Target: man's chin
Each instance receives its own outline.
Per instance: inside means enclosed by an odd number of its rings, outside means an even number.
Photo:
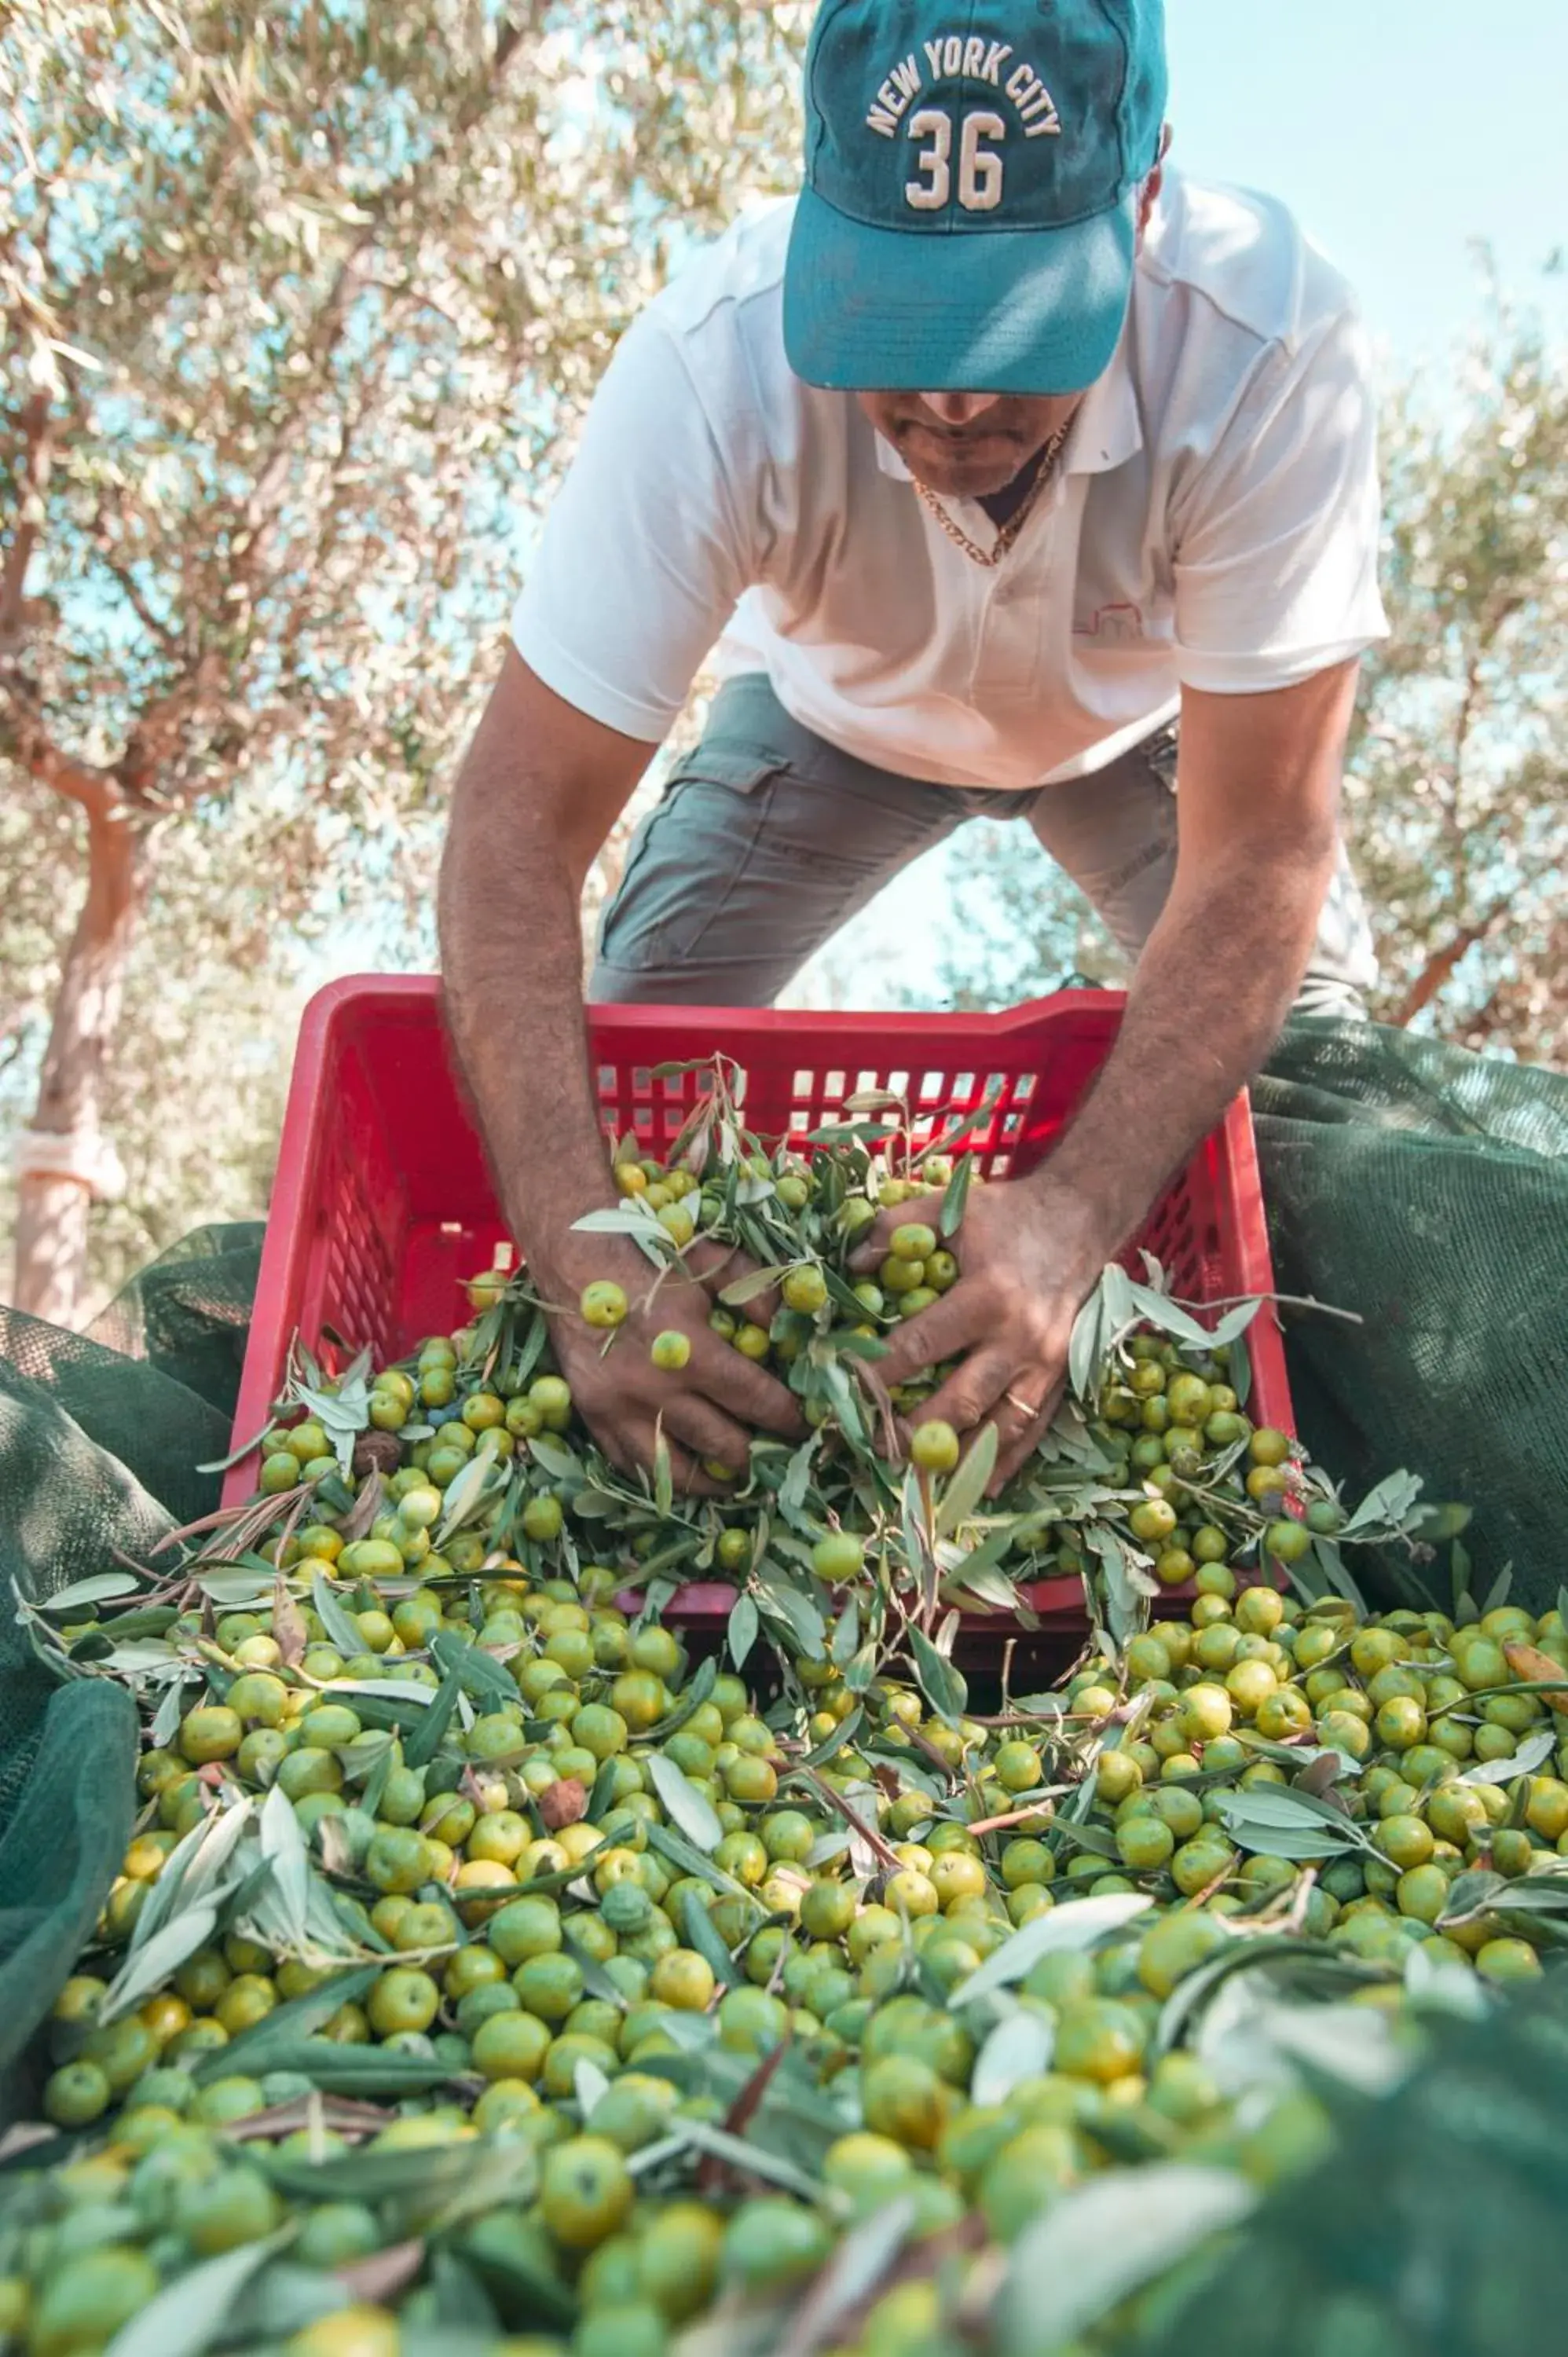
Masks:
[[[917,436],[906,438],[899,452],[914,475],[930,490],[941,497],[976,500],[995,496],[1008,489],[1027,463],[1027,454],[1012,449],[961,456],[950,450],[929,450]]]
[[[977,500],[998,496],[1006,490],[1022,468],[1018,468],[960,470],[926,468],[911,462],[911,470],[928,490],[940,498]]]

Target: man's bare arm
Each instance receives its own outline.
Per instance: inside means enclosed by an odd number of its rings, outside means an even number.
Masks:
[[[1276,693],[1238,696],[1187,691],[1183,705],[1178,803],[1179,849],[1174,888],[1134,974],[1119,1044],[1081,1114],[1048,1166],[1052,1183],[1070,1189],[1096,1209],[1101,1232],[1114,1250],[1143,1219],[1163,1187],[1262,1065],[1279,1035],[1305,971],[1337,862],[1343,758],[1360,666],[1353,661]]]
[[[584,1211],[616,1200],[589,1072],[581,982],[580,902],[588,870],[649,761],[650,748],[601,726],[552,694],[511,650],[457,777],[440,879],[439,930],[448,1020],[480,1115],[511,1229],[542,1277],[564,1274],[552,1268],[554,1242]]]
[[[940,1302],[902,1329],[881,1372],[890,1383],[908,1378],[918,1366],[963,1359],[923,1411],[965,1428],[993,1414],[1001,1436],[1000,1471],[1004,1478],[1033,1448],[1059,1394],[1073,1318],[1103,1265],[1136,1230],[1165,1183],[1260,1066],[1278,1035],[1304,974],[1336,862],[1341,763],[1359,667],[1348,662],[1283,691],[1242,697],[1188,692],[1183,709],[1177,871],[1169,900],[1138,964],[1117,1045],[1089,1100],[1058,1148],[1031,1178],[972,1196],[960,1249],[965,1275]],[[919,1207],[902,1206],[897,1218],[919,1219]]]
[[[448,1021],[500,1190],[503,1210],[542,1294],[557,1308],[554,1343],[582,1410],[607,1451],[624,1466],[651,1460],[656,1420],[662,1415],[682,1478],[702,1486],[682,1451],[744,1467],[750,1424],[792,1432],[798,1424],[790,1394],[709,1331],[707,1296],[691,1280],[665,1279],[647,1313],[640,1308],[656,1272],[628,1239],[574,1234],[575,1220],[617,1200],[589,1068],[581,977],[580,901],[588,869],[647,765],[652,748],[595,722],[552,693],[511,649],[456,782],[440,884],[439,931]],[[583,1285],[600,1277],[621,1283],[635,1308],[607,1353],[574,1314]],[[654,1330],[686,1330],[693,1344],[691,1363],[680,1378],[653,1370],[647,1347]]]

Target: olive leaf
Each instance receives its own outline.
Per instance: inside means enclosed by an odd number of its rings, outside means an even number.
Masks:
[[[724,1893],[750,1900],[752,1896],[744,1884],[715,1865],[702,1848],[664,1824],[650,1821],[645,1825],[648,1844],[685,1874],[695,1875]],[[560,1888],[581,1876],[582,1867],[571,1867],[559,1878]],[[544,1880],[523,1886],[525,1890],[544,1891]]]
[[[723,1987],[740,1986],[743,1976],[697,1891],[688,1888],[682,1896],[681,1921],[687,1945],[704,1958]]]
[[[458,1670],[448,1670],[412,1733],[407,1738],[403,1746],[404,1765],[414,1768],[424,1767],[435,1758],[455,1714],[464,1684]]]
[[[346,1661],[364,1651],[364,1642],[357,1623],[334,1593],[323,1572],[317,1570],[312,1579],[312,1605],[322,1624],[328,1641]]]
[[[976,2105],[1003,2104],[1016,2087],[1045,2073],[1049,2068],[1054,2046],[1053,2029],[1040,2014],[1020,2010],[998,2023],[986,2039],[976,2059],[971,2082],[970,2101]]]
[[[616,1207],[596,1210],[584,1215],[573,1222],[573,1232],[630,1236],[641,1241],[671,1243],[669,1234],[658,1220],[656,1211],[645,1208],[638,1198],[632,1196]]]
[[[530,1436],[527,1444],[529,1455],[554,1482],[570,1482],[582,1480],[585,1471],[582,1462],[575,1453],[558,1439],[547,1435]]]
[[[1463,1771],[1455,1781],[1467,1785],[1489,1784],[1502,1786],[1519,1778],[1531,1773],[1552,1756],[1557,1746],[1557,1737],[1549,1727],[1521,1741],[1514,1754],[1501,1759],[1476,1763]]]
[[[1298,1787],[1259,1786],[1243,1791],[1219,1791],[1212,1797],[1226,1830],[1240,1846],[1258,1854],[1303,1858],[1374,1851],[1374,1845],[1341,1807]]]
[[[1031,2357],[1034,2352],[1072,2342],[1211,2234],[1236,2224],[1254,2207],[1259,2195],[1244,2178],[1231,2170],[1186,2161],[1104,2172],[1090,2183],[1066,2194],[1019,2236],[1013,2248],[996,2314],[997,2357]]]
[[[1473,1920],[1479,1915],[1505,1909],[1509,1914],[1553,1916],[1568,1913],[1568,1875],[1551,1872],[1509,1880],[1485,1870],[1476,1870],[1460,1875],[1450,1888],[1447,1904],[1436,1921],[1438,1931]]]
[[[659,1800],[675,1826],[704,1854],[712,1854],[723,1838],[723,1826],[710,1802],[699,1792],[675,1763],[664,1756],[654,1751],[644,1763]]]
[[[911,2233],[917,2213],[914,2197],[905,2194],[883,2205],[852,2229],[804,2295],[784,2339],[778,2345],[774,2357],[811,2357],[840,2341],[840,2326],[863,2306],[887,2276]]]
[[[227,1609],[263,1606],[270,1601],[274,1566],[263,1566],[264,1578],[261,1571],[222,1570],[199,1574],[196,1583],[202,1594],[214,1603]]]
[[[1415,1505],[1423,1486],[1420,1478],[1400,1469],[1378,1482],[1344,1523],[1337,1535],[1342,1540],[1399,1535]]]
[[[288,1796],[275,1782],[268,1792],[259,1814],[258,1828],[262,1856],[271,1863],[273,1885],[291,1943],[296,1950],[305,1944],[311,1870],[306,1842]]]
[[[480,2239],[481,2221],[456,2247],[495,2296],[505,2315],[526,2319],[531,2328],[569,2330],[576,2318],[576,2302],[570,2288],[520,2236],[505,2239],[492,2233]],[[490,2357],[497,2344],[495,2334],[487,2334],[465,2349],[448,2328],[418,2336],[405,2326],[399,2342],[400,2357]]]
[[[592,2115],[599,2102],[609,2090],[611,2081],[596,2064],[585,2057],[576,2061],[574,2075],[574,2094],[585,2126],[591,2123]]]
[[[291,1394],[322,1426],[329,1437],[344,1480],[351,1474],[355,1443],[370,1426],[371,1393],[365,1378],[369,1361],[363,1353],[339,1381],[337,1389],[332,1393],[296,1383]]]
[[[1425,1943],[1413,1944],[1406,1960],[1404,1981],[1406,1994],[1413,2004],[1423,2008],[1474,2020],[1485,2018],[1492,2006],[1483,1982],[1465,1962],[1431,1956]]]
[[[1065,1902],[1030,1920],[988,1956],[976,1972],[956,1986],[948,1997],[949,2009],[957,2010],[986,1995],[1021,1980],[1045,1954],[1087,1949],[1145,1911],[1155,1903],[1148,1895],[1138,1893],[1111,1893]]]
[[[1320,1982],[1354,1987],[1386,1977],[1381,1968],[1365,1964],[1322,1942],[1281,1933],[1254,1938],[1236,1935],[1208,1961],[1186,1975],[1164,2004],[1150,2048],[1151,2060],[1156,2060],[1182,2042],[1190,2026],[1218,1988],[1238,1973],[1266,1972],[1309,1973]]]
[[[369,2099],[401,2099],[448,2084],[456,2075],[450,2063],[381,2046],[342,2044],[329,2038],[307,2036],[279,2044],[268,2064],[270,2072],[307,2077],[321,2093]],[[256,2158],[293,2190],[294,2180],[280,2174],[287,2157],[257,2151]],[[413,2154],[353,2155],[356,2161],[413,2159]],[[349,2198],[376,2199],[376,2195],[352,2194]],[[472,2156],[473,2145],[458,2147]],[[317,2198],[331,2198],[325,2190]],[[427,2165],[433,2155],[424,2153]]]
[[[833,1732],[805,1755],[800,1764],[804,1769],[817,1769],[828,1763],[842,1749],[853,1743],[860,1731],[865,1720],[864,1707],[857,1705],[840,1723]]]
[[[860,1616],[858,1599],[852,1594],[845,1600],[839,1612],[829,1651],[829,1657],[833,1665],[841,1669],[846,1666],[857,1650],[860,1639]]]
[[[1263,1305],[1261,1297],[1241,1302],[1232,1307],[1218,1320],[1209,1336],[1209,1349],[1232,1348],[1256,1319]]]
[[[819,2180],[755,2139],[733,2136],[702,2119],[682,2116],[671,2123],[671,2134],[682,2136],[688,2143],[745,2174],[765,2178],[811,2203],[820,2201],[823,2193]]]
[[[682,1727],[708,1698],[716,1681],[718,1671],[717,1657],[710,1656],[699,1663],[694,1674],[670,1713],[649,1730],[644,1740],[655,1745],[662,1743]]]
[[[764,1266],[748,1272],[723,1288],[717,1297],[724,1306],[735,1308],[742,1307],[776,1287],[797,1264],[786,1262]]]
[[[1239,1409],[1245,1410],[1251,1395],[1252,1372],[1251,1353],[1244,1336],[1240,1336],[1229,1344],[1229,1360],[1228,1372],[1230,1386],[1236,1394]]]
[[[994,1423],[983,1426],[965,1456],[945,1485],[936,1516],[935,1528],[939,1538],[950,1536],[963,1523],[971,1519],[981,1504],[996,1466],[1000,1437]]]
[[[491,1653],[477,1643],[467,1642],[451,1630],[439,1631],[431,1640],[430,1654],[444,1674],[456,1676],[462,1689],[478,1701],[516,1704],[519,1691],[510,1670]]]
[[[1128,1279],[1127,1288],[1132,1307],[1141,1318],[1173,1340],[1207,1351],[1211,1347],[1212,1338],[1209,1330],[1165,1294]]]
[[[375,1983],[383,1968],[377,1963],[338,1973],[298,1998],[289,1999],[224,2047],[199,2057],[191,2072],[199,2083],[238,2072],[260,2078],[279,2068],[274,2055],[313,2037],[343,2005],[358,2001]]]
[[[239,2298],[249,2282],[296,2231],[292,2222],[274,2234],[202,2262],[167,2285],[116,2333],[107,2347],[106,2357],[201,2357],[227,2333]]]
[[[188,1680],[178,1676],[169,1684],[152,1722],[151,1737],[154,1747],[166,1748],[173,1743],[184,1714]]]
[[[968,1703],[967,1685],[961,1673],[942,1656],[922,1630],[910,1628],[909,1641],[920,1688],[929,1705],[950,1727],[956,1727]]]
[[[940,1232],[944,1239],[950,1239],[958,1233],[962,1224],[974,1168],[974,1157],[967,1153],[955,1161],[953,1171],[944,1192],[939,1220]]]
[[[787,1516],[799,1512],[804,1504],[811,1483],[812,1465],[821,1442],[821,1431],[812,1431],[807,1439],[793,1452],[779,1492],[779,1511]]]
[[[100,2007],[98,2021],[107,2025],[156,1992],[195,1952],[209,1942],[218,1922],[218,1906],[209,1901],[188,1906],[133,1953],[116,1975]]]
[[[736,1669],[740,1670],[748,1656],[759,1632],[760,1621],[757,1605],[749,1593],[743,1593],[737,1598],[728,1619],[726,1636],[727,1647]]]
[[[1077,1397],[1087,1402],[1092,1399],[1098,1388],[1106,1351],[1106,1323],[1103,1277],[1088,1297],[1075,1318],[1069,1339],[1068,1365],[1070,1388]]]
[[[84,1605],[140,1592],[141,1583],[132,1574],[109,1572],[93,1575],[73,1583],[39,1600],[38,1609],[50,1615],[71,1610]]]
[[[130,1952],[134,1956],[182,1908],[209,1895],[216,1889],[253,1814],[255,1804],[249,1797],[200,1821],[176,1845],[142,1908],[131,1938]]]
[[[465,1464],[444,1492],[444,1514],[436,1536],[436,1546],[443,1547],[453,1534],[474,1518],[508,1483],[510,1477],[495,1458],[486,1455],[476,1455]]]
[[[785,1624],[808,1659],[821,1662],[825,1656],[825,1620],[814,1602],[770,1566],[766,1566],[757,1575],[756,1594],[762,1611],[768,1617]]]

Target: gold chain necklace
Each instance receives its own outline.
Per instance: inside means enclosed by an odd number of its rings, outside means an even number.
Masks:
[[[916,491],[948,537],[973,562],[984,569],[996,569],[1013,548],[1028,522],[1047,482],[1051,478],[1074,422],[1071,418],[1045,444],[1033,484],[1017,511],[999,529],[993,546],[989,552],[978,545],[948,513],[933,492],[917,475],[911,477]]]

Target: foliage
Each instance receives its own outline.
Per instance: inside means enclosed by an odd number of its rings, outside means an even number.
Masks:
[[[32,1014],[1,1043],[33,1069],[40,1009],[55,1016],[37,1125],[85,1132],[113,1118],[117,995],[156,880],[205,855],[211,871],[188,963],[229,958],[236,923],[320,923],[349,903],[373,922],[426,900],[444,780],[475,715],[518,575],[528,515],[619,330],[666,274],[682,242],[717,227],[746,192],[777,184],[792,141],[800,7],[565,5],[438,0],[420,8],[134,0],[23,0],[0,32],[0,296],[9,325],[0,391],[0,802],[40,852],[0,952],[0,972],[29,974]],[[82,896],[84,818],[100,900],[68,953],[62,916]],[[132,1048],[138,1086],[154,1076]]]
[[[1391,404],[1384,439],[1388,519],[1385,583],[1394,636],[1370,669],[1351,767],[1350,826],[1361,873],[1371,896],[1386,980],[1385,1014],[1398,1022],[1425,1015],[1462,1045],[1557,1062],[1568,1056],[1568,978],[1559,881],[1568,848],[1568,397],[1558,361],[1533,327],[1501,309],[1461,375],[1457,418],[1440,423],[1419,387],[1405,387]]]

